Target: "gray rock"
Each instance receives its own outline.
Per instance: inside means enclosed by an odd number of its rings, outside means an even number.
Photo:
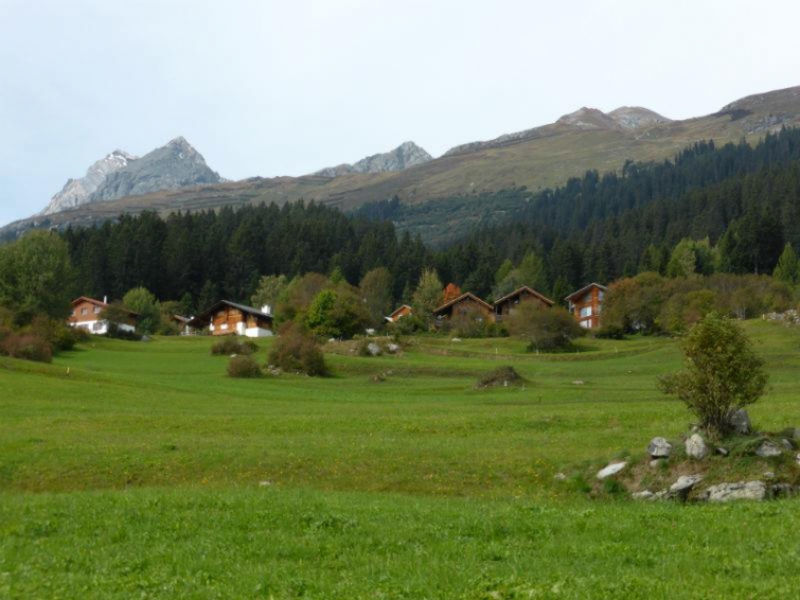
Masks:
[[[648,500],[653,498],[654,493],[649,490],[642,490],[644,491],[635,492],[631,495],[633,499],[638,500]]]
[[[774,479],[776,475],[775,474],[775,473],[771,471],[766,471],[768,472],[765,472],[761,475],[766,479]]]
[[[760,481],[751,481],[747,482],[727,483],[710,486],[703,494],[703,498],[710,502],[727,502],[737,500],[751,500],[760,501],[766,498],[767,489],[765,484]]]
[[[732,413],[728,419],[730,425],[735,433],[742,435],[747,435],[751,433],[751,424],[748,412],[742,408]]]
[[[672,450],[672,446],[664,437],[654,437],[650,442],[647,448],[648,453],[653,458],[668,458]]]
[[[722,456],[727,457],[729,454],[729,450],[723,447],[718,447],[715,449],[716,453]]]
[[[770,494],[772,498],[783,498],[792,497],[797,494],[798,490],[791,485],[787,483],[775,483],[770,488]]]
[[[89,167],[84,177],[77,179],[69,179],[61,190],[52,197],[49,204],[40,214],[47,215],[76,207],[89,202],[89,198],[105,180],[108,175],[127,166],[129,162],[137,159],[137,157],[121,150],[115,150]]]
[[[670,495],[670,491],[665,489],[658,492],[654,493],[650,500],[660,500],[667,499]]]
[[[568,478],[567,477],[564,473],[560,472],[559,472],[554,475],[554,479],[557,481],[564,481]]]
[[[794,444],[791,440],[784,438],[782,439],[781,440],[781,444],[786,450],[791,452],[791,451],[795,449],[795,445]]]
[[[780,456],[783,452],[781,448],[777,445],[769,440],[764,440],[755,452],[757,456],[764,458],[768,458]]]
[[[685,499],[688,494],[696,484],[702,480],[702,475],[684,475],[679,477],[677,481],[670,486],[669,491],[672,494],[681,499]]]
[[[163,190],[171,190],[189,186],[218,183],[222,181],[221,177],[207,166],[203,157],[182,137],[178,137],[138,159],[129,160],[125,166],[107,174],[104,180],[88,198],[87,202],[96,202],[107,201],[133,195],[140,195]]]
[[[707,456],[708,452],[708,448],[702,436],[697,433],[694,433],[685,441],[685,448],[687,456],[692,459],[701,460]]]
[[[597,473],[596,477],[601,480],[618,473],[624,469],[627,465],[626,461],[611,463],[602,469]]]
[[[379,356],[381,353],[381,349],[379,345],[376,343],[372,342],[367,345],[367,352],[372,356]]]
[[[386,348],[389,353],[393,354],[397,353],[400,349],[399,345],[395,343],[389,343]]]
[[[425,163],[432,160],[432,156],[412,141],[408,141],[388,152],[369,156],[353,164],[342,164],[332,167],[324,168],[312,174],[329,177],[335,177],[352,173],[377,173],[401,171],[413,166]]]
[[[572,382],[573,385],[583,385],[586,383],[582,380],[578,379],[574,380]]]

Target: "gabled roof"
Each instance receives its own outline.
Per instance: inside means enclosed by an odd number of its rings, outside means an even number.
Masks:
[[[572,293],[565,297],[565,300],[569,300],[584,293],[592,287],[596,287],[604,291],[607,291],[607,287],[597,283],[593,282],[589,284]]]
[[[551,306],[554,304],[554,301],[528,286],[521,286],[521,287],[497,300],[493,303],[496,306],[513,298],[519,295],[523,292],[527,292]]]
[[[411,305],[403,304],[397,308],[389,314],[387,318],[389,318],[393,317],[404,309],[408,309],[410,312],[412,309]]]
[[[74,306],[82,302],[86,302],[102,308],[106,308],[110,305],[106,302],[88,297],[84,296],[80,296],[72,301],[70,305]],[[140,314],[125,307],[122,307],[128,312],[130,316],[136,317]]]
[[[493,309],[492,305],[483,300],[470,292],[466,292],[455,298],[445,303],[433,311],[435,314],[445,310],[455,304],[467,299],[470,299],[484,306],[489,310]]]
[[[237,309],[244,313],[260,317],[271,321],[273,320],[273,316],[253,307],[225,300],[220,300],[210,307],[193,318],[189,323],[198,323],[207,320],[214,313],[225,306]]]
[[[81,302],[88,302],[95,305],[103,307],[109,306],[106,302],[88,297],[84,296],[80,296],[72,301],[71,303],[73,306]]]

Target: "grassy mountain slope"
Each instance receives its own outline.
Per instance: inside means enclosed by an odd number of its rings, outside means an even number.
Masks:
[[[35,217],[14,223],[0,231],[7,237],[34,226],[60,226],[101,221],[122,213],[134,213],[149,209],[164,213],[179,210],[191,210],[263,202],[283,203],[300,199],[313,200],[348,209],[396,195],[410,205],[440,198],[524,187],[534,191],[559,184],[590,169],[602,171],[618,170],[626,160],[646,161],[666,158],[695,141],[712,139],[718,142],[760,139],[766,132],[800,124],[800,86],[747,97],[727,105],[718,113],[688,120],[647,123],[635,128],[611,125],[612,119],[590,119],[586,122],[577,122],[573,115],[599,113],[588,108],[566,116],[553,124],[483,142],[463,145],[432,161],[399,172],[372,174],[351,174],[335,177],[313,175],[298,177],[255,178],[234,182],[150,194],[87,206],[42,218]]]

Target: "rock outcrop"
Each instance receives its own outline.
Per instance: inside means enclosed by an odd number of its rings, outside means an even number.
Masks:
[[[754,500],[758,501],[766,499],[767,489],[765,484],[760,481],[748,481],[750,482],[724,483],[710,486],[703,494],[702,499],[712,502],[726,502],[736,500]]]
[[[137,159],[137,157],[126,152],[118,149],[92,164],[87,171],[84,177],[77,179],[69,179],[62,189],[52,197],[49,204],[40,214],[47,215],[79,206],[88,202],[90,197],[104,182],[107,176],[127,166],[129,162]]]
[[[126,196],[146,194],[152,192],[197,185],[218,183],[223,179],[207,166],[202,155],[198,152],[182,137],[177,137],[162,147],[156,149],[136,160],[130,162],[124,167],[109,174],[95,192],[90,195],[89,202],[96,202],[112,200]]]
[[[320,170],[312,174],[330,177],[335,177],[352,173],[377,173],[401,171],[413,166],[425,163],[432,160],[432,156],[422,148],[411,141],[407,141],[389,152],[372,155],[351,164],[342,164]]]
[[[708,455],[708,447],[700,434],[695,433],[688,438],[685,443],[685,449],[688,457],[697,460],[702,460]]]

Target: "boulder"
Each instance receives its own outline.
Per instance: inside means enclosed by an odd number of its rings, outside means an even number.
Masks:
[[[400,349],[399,345],[395,343],[389,343],[386,348],[388,352],[392,354],[396,354]]]
[[[750,482],[723,483],[711,486],[704,492],[703,498],[710,502],[727,502],[735,500],[754,500],[758,501],[766,499],[767,490],[766,485],[760,481],[748,481]]]
[[[716,453],[726,458],[729,454],[729,450],[726,448],[722,447],[718,447],[715,449]]]
[[[381,353],[381,349],[380,347],[377,343],[371,342],[366,347],[368,353],[372,356],[379,356]]]
[[[708,448],[703,438],[698,433],[694,433],[685,441],[685,448],[687,456],[692,459],[701,460],[707,456],[708,452]]]
[[[620,462],[611,463],[602,469],[597,473],[596,477],[601,480],[616,474],[623,470],[627,466],[627,462],[624,461]]]
[[[672,450],[672,446],[664,437],[654,437],[650,442],[647,448],[648,454],[653,458],[668,458]]]
[[[734,432],[740,435],[747,435],[751,433],[751,425],[748,412],[742,408],[732,413],[728,418],[729,423]]]
[[[641,491],[632,493],[632,498],[636,500],[648,500],[653,498],[654,494],[649,490],[645,490]]]
[[[781,448],[773,442],[769,440],[764,440],[761,444],[756,450],[755,453],[758,456],[764,458],[768,458],[780,456],[783,452]]]
[[[671,485],[669,490],[671,494],[682,500],[685,500],[688,494],[696,484],[702,480],[702,475],[684,475],[679,477],[677,481]]]

